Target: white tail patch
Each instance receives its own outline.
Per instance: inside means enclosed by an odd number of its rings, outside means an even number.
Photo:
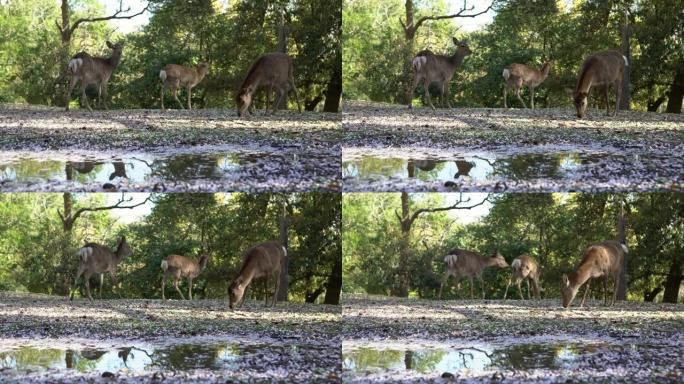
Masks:
[[[80,249],[79,248],[78,254],[82,262],[86,262],[88,258],[92,255],[93,249],[90,247],[84,247]]]
[[[621,244],[621,246],[623,250],[625,253],[629,253],[629,249],[628,248],[625,244]]]
[[[286,258],[287,256],[287,249],[283,246],[281,245],[282,250],[283,248],[283,253]]]
[[[624,56],[622,56],[625,62],[625,66],[629,66],[629,63],[627,57],[623,55]]]
[[[168,262],[166,260],[162,260],[161,264],[161,268],[164,272],[165,271],[168,269]]]
[[[503,69],[502,77],[503,76],[505,80],[508,80],[510,76],[510,72],[509,69],[505,68],[506,69]]]
[[[521,263],[520,259],[516,258],[516,260],[515,258],[511,264],[511,267],[516,270],[520,268],[521,267]]]
[[[165,70],[161,70],[159,74],[160,79],[163,81],[165,81],[167,77],[166,71]]]
[[[416,71],[420,71],[422,66],[424,66],[427,61],[427,58],[423,56],[417,56],[412,60],[413,67]]]
[[[456,254],[445,255],[444,262],[447,264],[448,268],[453,269],[457,263],[458,257]]]
[[[68,68],[71,73],[76,73],[81,65],[82,65],[83,61],[81,58],[76,58],[69,61]]]

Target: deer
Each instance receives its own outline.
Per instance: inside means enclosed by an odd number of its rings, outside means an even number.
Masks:
[[[273,107],[272,113],[274,113],[284,98],[289,88],[294,92],[299,113],[301,113],[301,108],[296,87],[294,83],[292,58],[284,53],[275,52],[265,54],[259,57],[251,66],[236,96],[236,101],[238,108],[238,116],[242,117],[248,110],[252,102],[253,95],[259,87],[265,88],[266,94],[266,113],[268,112],[270,100],[270,96],[275,90],[278,94],[278,98]]]
[[[210,257],[206,254],[202,254],[197,261],[180,255],[171,255],[162,260],[160,266],[163,272],[161,288],[162,296],[162,300],[166,300],[165,295],[165,285],[169,277],[173,278],[174,287],[184,301],[185,298],[178,285],[181,278],[186,278],[188,281],[188,300],[192,300],[192,282],[206,267]]]
[[[191,103],[191,95],[192,88],[196,86],[209,72],[209,64],[206,62],[200,62],[196,69],[190,68],[175,64],[169,64],[160,70],[159,76],[162,82],[161,89],[161,109],[165,111],[164,102],[164,94],[167,87],[172,90],[174,98],[182,109],[185,109],[177,96],[178,88],[181,86],[185,87],[188,100],[188,110],[192,110]]]
[[[244,301],[244,292],[254,278],[264,277],[268,287],[268,280],[271,276],[275,281],[275,288],[272,300],[273,307],[276,305],[276,298],[280,283],[280,275],[287,258],[287,249],[278,242],[272,241],[259,244],[247,250],[245,254],[239,274],[229,287],[229,308],[232,310],[237,305],[241,307]],[[268,295],[265,295],[265,306],[268,306]]]
[[[539,283],[540,273],[540,269],[538,264],[531,256],[524,254],[514,259],[512,263],[511,262],[512,275],[508,282],[503,299],[506,300],[509,287],[514,281],[517,286],[521,300],[525,300],[521,288],[521,283],[524,279],[527,283],[528,299],[531,299],[530,286],[530,281],[532,281],[532,292],[534,295],[535,299],[540,299],[540,287]]]
[[[504,69],[502,74],[504,79],[504,90],[503,94],[504,108],[507,108],[507,92],[508,88],[513,88],[518,99],[522,104],[525,109],[528,109],[520,94],[521,89],[523,86],[527,86],[530,92],[530,100],[531,108],[534,109],[534,89],[541,84],[548,76],[552,65],[552,61],[546,61],[540,70],[535,69],[522,64],[515,63],[511,64]]]
[[[130,256],[132,251],[123,235],[118,241],[115,250],[111,250],[107,247],[91,242],[87,243],[81,248],[77,252],[80,259],[79,265],[74,282],[82,275],[85,280],[85,284],[87,295],[90,301],[94,301],[90,292],[89,281],[91,275],[95,273],[100,274],[100,288],[99,297],[101,300],[102,289],[104,278],[104,273],[109,273],[114,287],[117,283],[117,279],[116,274],[118,265],[124,257]],[[70,300],[73,300],[74,293],[72,289]]]
[[[454,54],[450,56],[440,55],[436,55],[429,50],[423,50],[417,53],[412,61],[412,65],[414,72],[414,79],[413,84],[407,97],[408,101],[408,108],[411,109],[412,105],[413,94],[419,83],[422,83],[424,90],[424,94],[431,108],[435,109],[429,94],[429,85],[436,82],[439,86],[443,107],[446,99],[446,105],[451,108],[450,99],[450,83],[456,69],[463,62],[464,58],[472,53],[466,40],[458,41],[455,37],[451,37],[453,42],[457,48]]]
[[[69,111],[69,102],[71,93],[77,82],[81,80],[81,99],[85,104],[89,111],[92,112],[86,93],[86,87],[91,84],[96,86],[98,93],[98,106],[107,109],[106,100],[108,82],[113,72],[118,66],[121,60],[122,50],[125,43],[121,42],[113,44],[109,41],[106,41],[106,45],[112,50],[112,54],[110,58],[94,57],[85,52],[80,52],[72,57],[68,65],[68,72],[72,74],[70,84],[65,95],[66,109],[64,110]]]
[[[593,86],[603,86],[605,94],[606,108],[606,114],[610,117],[609,92],[610,85],[613,85],[616,91],[616,96],[615,117],[617,114],[622,94],[622,82],[625,71],[629,64],[627,58],[619,52],[615,51],[602,51],[593,54],[586,58],[582,64],[574,91],[569,91],[575,107],[577,118],[584,118],[586,115],[586,111],[588,103],[588,96]]]
[[[613,295],[610,306],[612,306],[616,300],[617,290],[620,280],[620,273],[624,260],[625,256],[629,251],[626,245],[617,241],[610,240],[591,245],[587,248],[579,265],[575,271],[568,274],[563,274],[561,282],[562,305],[565,309],[571,306],[572,302],[581,286],[586,282],[586,289],[579,307],[583,307],[590,287],[590,278],[596,278],[603,277],[604,285],[604,304],[608,306],[607,290],[609,277],[613,277]]]
[[[490,257],[485,257],[473,252],[461,249],[455,249],[447,254],[444,259],[447,268],[443,277],[437,299],[441,299],[443,287],[447,282],[449,276],[454,276],[457,283],[457,288],[460,292],[460,283],[459,281],[462,276],[466,276],[470,282],[470,287],[471,299],[474,299],[474,279],[477,278],[480,282],[483,300],[485,297],[484,282],[482,278],[482,273],[485,268],[490,267],[496,267],[505,268],[509,266],[504,258],[498,251],[494,251]]]

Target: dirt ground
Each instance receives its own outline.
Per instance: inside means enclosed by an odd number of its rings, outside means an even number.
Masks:
[[[684,306],[678,305],[626,302],[608,308],[595,301],[585,308],[562,309],[559,300],[525,301],[513,300],[506,301],[472,300],[442,301],[352,295],[344,297],[342,334],[343,354],[343,378],[350,382],[395,381],[449,382],[456,378],[468,382],[519,382],[680,382],[684,377],[684,358],[681,347],[684,343]],[[458,351],[482,351],[484,361],[494,363],[497,349],[506,350],[505,361],[485,367],[445,371],[440,363],[422,370],[415,367],[420,361],[417,356]],[[532,351],[544,350],[548,346],[552,351],[550,367],[535,364],[534,359],[542,359],[544,355],[535,356]],[[532,359],[526,364],[508,361],[513,358],[512,345],[527,351],[521,359]],[[393,366],[383,359],[395,352],[401,355],[392,369],[380,369]],[[571,361],[558,362],[569,350],[573,355]],[[408,355],[413,355],[414,369],[407,369],[409,365]],[[453,378],[442,379],[442,374],[452,374]],[[582,344],[590,345],[589,350],[582,350]]]
[[[67,298],[32,294],[0,293],[0,356],[27,345],[36,350],[86,351],[94,349],[121,351],[134,346],[147,349],[151,356],[156,356],[163,362],[141,370],[125,369],[112,373],[119,382],[146,382],[155,381],[172,382],[198,381],[207,382],[245,381],[308,382],[312,381],[331,382],[339,381],[341,371],[339,359],[340,340],[338,335],[341,317],[339,306],[311,305],[292,303],[281,303],[274,308],[264,308],[262,303],[248,303],[240,310],[230,311],[225,300],[180,301],[142,300],[96,300],[93,304],[81,298],[70,302]],[[0,364],[0,382],[73,382],[77,380],[111,382],[106,373],[97,369],[45,369],[14,372]],[[228,344],[228,351],[237,351],[224,359],[219,367],[191,366],[180,369],[175,368],[169,346],[180,345],[171,351],[177,354],[188,348],[187,356],[175,356],[180,363],[198,356],[192,349],[218,343]],[[221,353],[211,350],[211,358]],[[155,355],[154,348],[162,351]]]
[[[345,191],[385,191],[389,190],[424,191],[548,191],[657,190],[682,191],[684,169],[684,115],[621,111],[617,117],[607,116],[602,111],[591,110],[587,119],[577,119],[570,108],[534,109],[470,108],[443,109],[415,108],[410,110],[405,106],[363,102],[345,102],[343,116],[343,169],[351,169],[343,178]],[[477,157],[489,163],[487,175],[470,179],[430,175],[411,178],[397,167],[383,170],[377,163],[401,160],[446,162],[460,160],[471,161]],[[539,172],[543,167],[552,167],[556,172]],[[569,157],[574,163],[570,169],[564,163]]]

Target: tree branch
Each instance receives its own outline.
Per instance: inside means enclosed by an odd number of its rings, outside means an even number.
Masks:
[[[475,7],[474,5],[466,9],[466,4],[465,1],[463,6],[457,13],[449,15],[433,16],[426,16],[422,17],[417,21],[413,27],[414,33],[421,25],[427,21],[433,21],[445,19],[459,18],[464,18],[468,17],[473,18],[488,12],[490,10],[491,10],[494,4],[493,2],[484,10],[480,12],[472,14],[464,14],[464,12],[472,11]]]
[[[116,12],[112,15],[108,16],[89,18],[82,18],[75,21],[70,28],[70,32],[73,33],[77,29],[80,24],[85,23],[95,22],[116,19],[130,19],[140,15],[147,11],[149,7],[149,4],[139,12],[135,14],[130,15],[120,16],[120,14],[131,11],[130,6],[125,10],[122,9],[122,1],[120,1],[119,6]]]
[[[484,204],[484,203],[489,201],[490,196],[488,194],[485,199],[478,203],[467,207],[459,206],[459,204],[468,202],[472,199],[462,200],[462,193],[458,201],[452,205],[443,207],[433,208],[423,208],[416,210],[408,220],[409,223],[411,223],[418,218],[421,214],[426,213],[431,213],[450,210],[465,209],[470,209]]]
[[[143,202],[136,204],[128,206],[122,206],[121,204],[132,201],[132,197],[126,199],[122,196],[116,204],[108,206],[96,207],[90,207],[82,208],[76,211],[72,218],[72,222],[75,222],[78,217],[82,214],[86,212],[93,212],[106,210],[119,209],[131,209],[142,205],[146,203],[152,198],[150,194]]]

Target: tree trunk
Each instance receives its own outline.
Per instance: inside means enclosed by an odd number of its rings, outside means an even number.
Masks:
[[[627,278],[627,266],[629,257],[629,253],[625,253],[623,262],[621,267],[620,274],[620,279],[619,283],[617,287],[617,293],[616,300],[627,300],[627,287],[628,283]],[[626,232],[626,223],[624,201],[621,201],[621,207],[620,214],[618,220],[618,235],[620,243],[627,245]]]
[[[325,94],[324,112],[338,112],[339,110],[342,88],[342,64],[341,53],[339,49],[336,55],[335,66]]]
[[[288,301],[289,283],[288,274],[290,259],[289,251],[281,272],[279,289],[277,293],[277,301]],[[280,229],[280,242],[285,248],[289,250],[288,241],[288,234],[289,218],[287,210],[287,202],[283,202],[282,209],[282,213],[279,221]]]
[[[681,63],[675,76],[673,81],[670,86],[668,97],[668,101],[666,109],[666,113],[676,113],[680,114],[682,110],[682,103],[684,99],[684,63]]]
[[[676,258],[672,260],[672,261],[668,275],[664,284],[665,291],[664,289],[663,303],[677,303],[681,283],[684,278],[682,267],[683,267],[681,258]]]
[[[324,304],[339,304],[340,300],[342,284],[342,258],[341,253],[336,259],[331,274],[328,279],[324,300]]]
[[[288,28],[285,21],[285,10],[281,8],[280,13],[280,19],[277,34],[278,36],[277,51],[287,54],[287,43],[289,32]],[[288,97],[287,92],[283,97],[281,103],[277,108],[287,110],[288,102]],[[276,95],[273,102],[275,103],[278,100]]]
[[[627,11],[625,14],[625,19],[622,27],[621,34],[622,39],[621,48],[623,54],[627,59],[629,65],[625,68],[625,72],[623,76],[621,100],[619,108],[622,110],[630,110],[631,96],[631,86],[630,75],[632,64],[630,41],[632,33],[632,28],[630,24]]]
[[[401,205],[402,209],[401,220],[401,237],[399,245],[400,247],[400,255],[399,264],[396,275],[397,280],[394,285],[395,289],[394,295],[401,297],[408,297],[409,287],[408,265],[410,261],[410,252],[409,247],[411,223],[409,219],[410,215],[410,202],[408,193],[402,191],[401,196]]]
[[[663,288],[659,286],[652,290],[644,293],[644,301],[647,302],[653,302],[657,296],[663,289]]]
[[[320,295],[324,292],[323,288],[320,287],[314,290],[315,291],[305,293],[305,302],[308,303],[315,303],[315,302]]]

